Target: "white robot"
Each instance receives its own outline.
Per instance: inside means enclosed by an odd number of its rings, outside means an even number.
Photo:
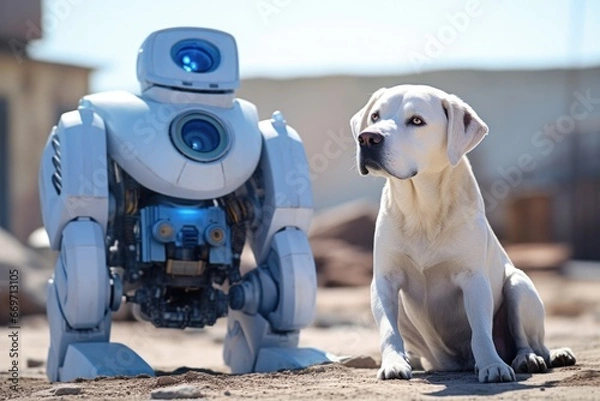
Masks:
[[[47,303],[51,342],[46,371],[50,381],[69,381],[79,377],[154,374],[150,366],[125,345],[109,342],[112,312],[118,309],[122,299],[135,303],[140,316],[158,327],[179,328],[212,326],[218,318],[228,315],[228,329],[224,344],[224,360],[234,373],[278,370],[284,368],[296,368],[329,360],[326,354],[313,348],[298,348],[299,330],[309,325],[315,309],[316,277],[314,262],[306,233],[312,216],[312,198],[307,160],[300,138],[277,111],[270,120],[258,121],[256,106],[234,96],[239,84],[237,48],[234,38],[225,32],[198,28],[173,28],[152,33],[143,43],[138,53],[137,76],[142,88],[139,96],[121,90],[84,96],[77,110],[65,113],[50,134],[42,157],[39,180],[43,220],[53,249],[60,251],[53,278],[49,281]],[[242,277],[240,273],[240,255],[247,238],[259,266]]]

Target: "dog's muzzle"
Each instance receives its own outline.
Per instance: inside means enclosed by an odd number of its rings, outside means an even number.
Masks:
[[[361,174],[366,175],[369,173],[369,169],[374,170],[381,170],[382,168],[380,161],[380,154],[383,147],[384,137],[380,134],[372,132],[363,132],[358,136],[359,154],[359,170]]]

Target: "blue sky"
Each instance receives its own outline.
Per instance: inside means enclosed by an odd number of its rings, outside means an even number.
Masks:
[[[92,79],[92,90],[125,89],[136,90],[135,65],[137,49],[145,37],[154,30],[175,26],[203,26],[227,31],[236,37],[240,56],[240,70],[242,77],[286,77],[329,74],[400,74],[447,68],[541,68],[600,64],[600,0],[439,0],[435,1],[375,0],[183,0],[157,1],[129,0],[43,0],[44,38],[30,44],[30,54],[38,59],[80,64],[98,68]]]

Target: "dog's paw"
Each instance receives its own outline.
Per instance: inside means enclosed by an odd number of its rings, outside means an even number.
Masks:
[[[547,367],[546,363],[543,358],[539,356],[534,353],[527,353],[525,354],[520,354],[516,356],[512,363],[512,367],[516,373],[543,373],[547,371]]]
[[[555,367],[570,366],[576,364],[576,359],[573,353],[570,348],[559,348],[561,349],[551,350],[550,357],[550,367],[554,368]]]
[[[516,380],[515,374],[512,368],[503,362],[499,362],[491,365],[486,366],[485,368],[479,369],[479,381],[482,383],[511,382]]]
[[[377,378],[381,380],[394,379],[410,379],[412,376],[412,369],[410,365],[403,356],[398,354],[388,355],[382,362],[381,367],[378,372]]]

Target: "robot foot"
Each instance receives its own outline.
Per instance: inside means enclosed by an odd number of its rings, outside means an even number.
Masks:
[[[228,330],[224,345],[224,358],[226,363],[231,369],[232,373],[269,372],[288,369],[297,369],[307,367],[311,365],[336,361],[334,356],[313,348],[298,348],[299,331],[279,332],[272,331],[268,321],[259,314],[250,315],[240,311],[230,310],[228,317]]]
[[[292,348],[270,347],[266,347],[259,350],[254,370],[254,372],[270,372],[282,370],[288,370],[299,369],[318,364],[333,362],[334,358],[330,355],[320,350],[313,348]]]
[[[142,374],[154,376],[154,372],[148,364],[129,348],[121,344],[109,342],[111,321],[111,313],[107,312],[97,327],[86,329],[73,329],[68,323],[61,308],[55,279],[51,279],[48,286],[47,301],[47,314],[50,327],[51,341],[46,367],[48,377],[51,382],[60,382],[71,381],[77,378],[94,378],[100,376],[134,376]]]
[[[155,372],[144,360],[128,347],[119,343],[97,342],[89,342],[87,343],[75,343],[68,346],[63,365],[59,370],[59,381],[63,382],[70,381],[80,378],[93,378],[101,376],[135,376],[142,375],[155,376]]]

